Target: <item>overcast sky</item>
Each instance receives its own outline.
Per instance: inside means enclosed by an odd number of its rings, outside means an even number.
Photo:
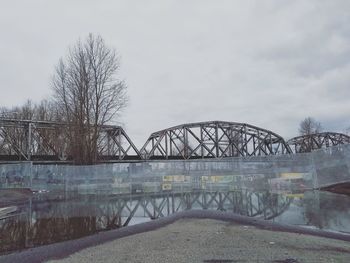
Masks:
[[[342,131],[350,125],[350,1],[346,0],[255,0],[215,0],[124,0],[89,0],[40,0],[22,1],[2,1],[0,11],[0,106],[20,105],[28,99],[38,101],[51,95],[50,78],[59,59],[79,37],[84,38],[90,33],[100,34],[109,46],[116,48],[121,58],[120,77],[127,83],[130,102],[121,120],[127,132],[137,145],[141,146],[151,132],[183,123],[212,120],[221,120],[248,123],[272,130],[288,139],[297,134],[298,124],[305,117],[312,116],[321,122],[326,130]]]

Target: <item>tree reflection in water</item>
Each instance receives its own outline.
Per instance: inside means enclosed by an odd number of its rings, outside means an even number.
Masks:
[[[305,193],[303,205],[305,216],[305,224],[307,225],[314,226],[320,229],[329,229],[334,231],[350,233],[350,200],[349,196],[326,192],[314,191],[310,191]]]

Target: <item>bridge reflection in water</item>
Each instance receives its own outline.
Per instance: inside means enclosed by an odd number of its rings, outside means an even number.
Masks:
[[[77,238],[105,230],[115,229],[132,224],[167,216],[180,211],[189,210],[220,210],[270,220],[280,215],[288,208],[292,201],[292,197],[264,192],[254,192],[246,190],[236,190],[234,191],[199,191],[174,193],[170,192],[139,194],[131,194],[108,196],[94,196],[84,195],[80,196],[38,195],[24,203],[18,205],[18,212],[0,219],[0,253],[4,252]]]

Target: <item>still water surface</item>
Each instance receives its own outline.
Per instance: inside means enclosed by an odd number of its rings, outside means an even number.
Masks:
[[[0,254],[8,253],[13,251],[77,238],[103,231],[114,229],[143,222],[170,215],[179,211],[204,209],[225,211],[276,222],[345,233],[350,233],[350,197],[343,195],[317,191],[307,191],[302,193],[259,191],[252,191],[244,189],[232,191],[199,191],[175,193],[167,192],[152,194],[87,195],[68,195],[64,193],[46,193],[36,194],[26,200],[12,203],[9,209],[10,213],[0,216]]]

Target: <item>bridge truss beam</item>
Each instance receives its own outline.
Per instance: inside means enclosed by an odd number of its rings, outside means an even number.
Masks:
[[[321,132],[323,133],[318,133],[306,135],[295,137],[291,139],[287,142],[295,153],[304,153],[319,149],[338,145],[343,144],[350,144],[350,136],[341,133],[329,132]]]
[[[208,158],[241,157],[269,155],[293,153],[282,137],[270,131],[247,124],[230,122],[214,121],[212,122],[191,123],[177,126],[150,134],[150,136],[140,151],[144,159],[185,159]]]
[[[68,152],[68,144],[67,135],[69,127],[68,124],[55,122],[8,119],[0,119],[0,158],[8,160],[53,160],[57,161],[61,160],[70,160],[71,158]],[[121,126],[103,125],[100,130],[100,136],[98,139],[98,151],[100,160],[114,160],[137,159],[141,159],[139,151],[125,132]]]

